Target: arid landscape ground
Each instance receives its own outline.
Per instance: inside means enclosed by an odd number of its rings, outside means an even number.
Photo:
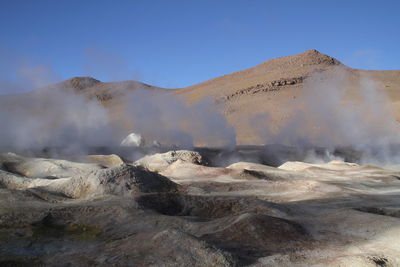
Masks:
[[[313,49],[301,54],[269,60],[253,68],[230,74],[188,87],[170,90],[133,81],[117,82],[102,82],[90,77],[78,77],[27,93],[0,96],[1,118],[4,126],[0,134],[0,266],[297,266],[400,266],[400,175],[398,158],[400,106],[400,71],[374,71],[353,69]],[[129,144],[129,139],[120,146],[121,141],[131,132],[137,133]]]

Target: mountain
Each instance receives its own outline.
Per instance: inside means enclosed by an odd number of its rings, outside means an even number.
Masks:
[[[29,95],[42,93],[46,94],[55,90],[72,90],[88,98],[98,100],[111,110],[113,115],[118,117],[118,104],[123,100],[126,93],[142,88],[174,95],[189,103],[194,103],[205,98],[211,98],[216,102],[229,124],[235,127],[238,144],[258,144],[266,142],[260,134],[260,121],[267,123],[269,128],[277,129],[293,118],[300,109],[304,108],[304,95],[309,94],[308,88],[314,86],[330,87],[326,90],[332,92],[344,87],[346,92],[345,101],[357,103],[363,96],[364,92],[360,90],[360,85],[365,80],[372,82],[377,91],[385,94],[397,119],[400,119],[400,70],[385,70],[381,71],[353,69],[343,64],[334,58],[314,50],[309,50],[299,54],[268,60],[252,68],[229,74],[187,87],[175,89],[165,89],[134,81],[110,82],[102,82],[90,77],[75,77],[57,84],[21,95],[10,95],[0,97],[0,104],[8,104],[17,102],[24,98],[29,99]],[[312,101],[327,101],[333,95],[327,94],[325,100],[320,99]],[[336,81],[345,75],[340,84]],[[315,80],[319,81],[315,85]],[[314,84],[310,82],[314,80]]]
[[[163,91],[165,89],[150,85],[137,81],[106,82],[102,82],[98,80],[91,77],[74,77],[64,81],[36,91],[42,91],[47,92],[55,90],[72,90],[77,93],[85,96],[91,99],[96,98],[102,102],[106,102],[115,98],[118,98],[126,94],[139,88]]]
[[[303,103],[299,103],[303,99],[312,78],[316,77],[320,80],[316,86],[327,86],[332,83],[330,90],[339,90],[335,87],[345,87],[348,101],[357,101],[360,97],[360,83],[365,79],[372,80],[377,91],[382,92],[389,98],[396,117],[400,119],[400,70],[377,71],[353,69],[346,66],[334,58],[323,54],[315,50],[309,50],[299,54],[273,59],[260,64],[252,68],[226,75],[201,83],[174,91],[178,95],[190,102],[194,102],[206,97],[212,97],[222,104],[224,114],[228,120],[236,129],[238,143],[247,144],[260,143],[264,141],[254,129],[259,122],[253,120],[260,114],[268,117],[268,122],[272,128],[282,126],[294,116]],[[338,76],[345,76],[340,84],[335,84]]]

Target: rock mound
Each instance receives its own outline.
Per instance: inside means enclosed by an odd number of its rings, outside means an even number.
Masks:
[[[0,154],[0,169],[4,171],[16,174],[22,176],[30,178],[61,178],[70,177],[76,175],[93,171],[104,168],[97,164],[89,164],[73,162],[65,160],[52,159],[40,158],[32,158],[20,156],[13,153]]]
[[[178,185],[174,183],[165,177],[160,175],[143,169],[139,167],[129,166],[121,166],[100,170],[94,171],[87,176],[83,175],[74,177],[62,188],[62,192],[66,195],[72,198],[79,198],[97,195],[133,195],[139,193],[162,192],[174,192],[178,190]]]
[[[179,159],[174,162],[170,164],[167,168],[159,173],[171,179],[176,180],[201,180],[210,178],[214,178],[221,177],[231,174],[230,170],[224,168],[210,167],[202,165],[195,163],[184,161]]]
[[[278,167],[280,169],[290,171],[301,171],[317,169],[334,170],[347,170],[361,167],[358,164],[354,163],[348,163],[343,161],[335,160],[334,160],[327,163],[319,164],[314,164],[302,162],[295,161],[291,162],[291,161],[285,163]]]
[[[192,195],[170,194],[148,194],[138,197],[137,200],[138,204],[142,207],[154,210],[162,214],[177,216],[192,216],[202,218],[220,218],[247,212],[261,213],[276,216],[284,216],[285,213],[273,207],[274,205],[253,197],[243,197],[239,202],[236,197],[224,196],[208,196]]]
[[[133,164],[137,165],[142,166],[148,170],[156,172],[160,172],[164,170],[173,163],[179,160],[185,162],[195,164],[202,165],[206,164],[205,161],[199,153],[197,152],[186,150],[179,150],[175,151],[171,151],[164,153],[159,153],[152,155],[146,156],[138,160]]]
[[[87,160],[90,162],[98,164],[105,167],[110,168],[120,166],[125,164],[123,160],[117,155],[113,154],[109,155],[90,155],[86,156],[86,160]]]
[[[212,246],[199,238],[176,229],[169,229],[158,233],[152,238],[152,242],[156,245],[161,254],[157,258],[164,259],[162,263],[158,263],[164,266],[233,266],[234,262],[233,258],[230,254]],[[179,251],[179,257],[175,252]]]
[[[0,186],[9,189],[35,189],[53,194],[60,195],[71,198],[84,198],[101,195],[131,195],[139,193],[158,192],[174,192],[178,189],[178,185],[163,176],[146,170],[140,167],[122,165],[117,167],[103,169],[97,165],[71,162],[65,161],[54,160],[44,159],[33,159],[25,158],[14,155],[9,155],[6,160],[1,161],[3,167],[0,171]],[[10,156],[15,161],[10,163]],[[13,172],[10,172],[11,165]]]
[[[201,237],[211,242],[214,240],[221,247],[229,248],[238,247],[247,247],[250,249],[263,249],[269,252],[277,251],[285,247],[290,247],[294,248],[301,243],[305,243],[309,239],[304,229],[298,224],[291,221],[262,214],[244,213],[235,218],[230,224],[226,225],[212,233],[207,234]]]

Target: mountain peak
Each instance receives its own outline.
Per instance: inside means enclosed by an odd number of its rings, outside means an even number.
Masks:
[[[68,85],[73,87],[74,89],[81,90],[91,87],[99,83],[101,83],[100,81],[91,77],[85,76],[81,76],[83,77],[77,76],[79,77],[74,77],[69,79],[65,81]]]
[[[310,54],[323,54],[318,51],[319,50],[313,49],[308,49],[310,50],[306,50],[306,51],[302,53],[304,53],[307,54],[305,53]]]
[[[303,68],[308,66],[313,67],[311,66],[327,67],[335,65],[342,65],[342,63],[336,59],[320,52],[314,49],[310,49],[298,54],[273,59],[266,61],[259,65],[260,66],[265,68],[279,70],[283,70],[288,71],[286,70],[292,69]]]
[[[341,65],[342,63],[336,59],[327,55],[322,53],[315,49],[309,49],[311,50],[307,50],[302,53],[292,56],[295,57],[299,57],[303,58],[303,60],[314,64],[333,65]]]

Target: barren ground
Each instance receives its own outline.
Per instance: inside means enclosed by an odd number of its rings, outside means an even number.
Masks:
[[[321,164],[310,164],[299,162],[288,162],[278,167],[246,162],[238,162],[225,167],[204,166],[204,159],[197,152],[175,151],[147,157],[135,162],[124,162],[117,156],[92,156],[87,159],[93,163],[76,163],[64,160],[22,157],[14,154],[2,154],[0,158],[0,265],[7,266],[41,265],[58,266],[116,265],[155,266],[395,266],[400,265],[400,245],[397,240],[400,235],[400,173],[392,170],[337,161]]]

